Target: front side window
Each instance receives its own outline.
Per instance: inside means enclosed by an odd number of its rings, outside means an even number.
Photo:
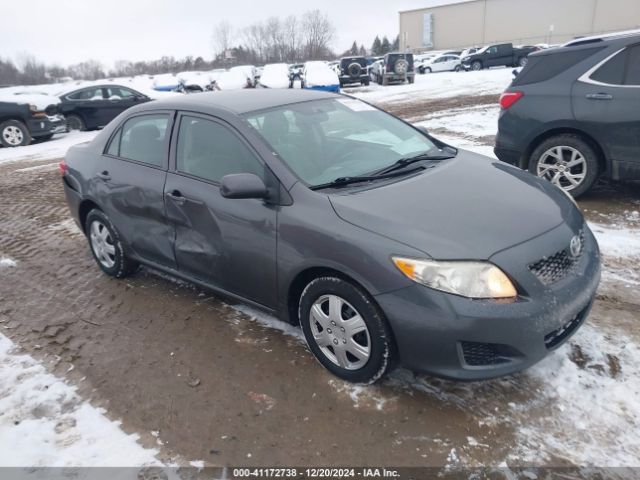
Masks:
[[[169,114],[151,114],[138,116],[128,119],[113,137],[107,150],[108,154],[156,166],[163,166],[166,155],[165,139],[169,122]]]
[[[215,121],[184,115],[181,120],[178,136],[176,159],[176,167],[178,171],[192,175],[208,181],[217,182],[226,175],[240,173],[253,173],[264,178],[264,168],[249,148],[235,133],[225,126]]]
[[[317,186],[344,177],[365,175],[390,166],[400,159],[428,152],[436,147],[425,135],[392,116],[358,100],[346,98],[319,100],[293,104],[245,115],[246,120],[267,142],[290,169],[308,185]]]

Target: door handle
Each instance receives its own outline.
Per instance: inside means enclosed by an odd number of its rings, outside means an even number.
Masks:
[[[590,94],[586,94],[586,98],[596,100],[611,100],[613,99],[613,95],[605,93],[588,93]]]
[[[166,192],[165,194],[167,197],[171,199],[176,203],[180,205],[184,204],[186,198],[182,196],[181,192],[177,190],[172,190],[174,191]]]
[[[97,174],[97,177],[106,182],[107,181],[111,180],[111,176],[110,176],[108,171],[105,170]]]

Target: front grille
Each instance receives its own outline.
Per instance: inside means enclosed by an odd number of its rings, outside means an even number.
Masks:
[[[589,307],[586,308],[573,317],[559,328],[545,335],[544,340],[547,349],[552,349],[558,346],[566,339],[573,334],[580,325],[584,319],[587,311]]]
[[[584,250],[584,232],[582,229],[579,233],[581,247],[578,255],[574,256],[570,253],[570,246],[548,257],[544,257],[535,263],[528,265],[529,270],[545,285],[550,285],[560,280],[572,272],[578,263]]]
[[[509,362],[509,359],[501,355],[500,356],[499,345],[489,343],[469,342],[464,341],[460,342],[462,349],[464,359],[467,365],[472,366],[482,366],[497,365]]]

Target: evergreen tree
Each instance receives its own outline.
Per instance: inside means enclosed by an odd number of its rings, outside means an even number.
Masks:
[[[400,45],[399,34],[398,34],[395,39],[392,45],[392,50],[395,51],[399,51],[400,47]]]
[[[371,48],[371,52],[372,56],[378,56],[382,55],[381,50],[381,42],[379,36],[376,36],[374,40]]]
[[[391,45],[387,37],[385,36],[384,36],[381,43],[380,54],[383,55],[391,51]]]
[[[358,48],[357,43],[355,40],[352,45],[350,50],[350,54],[351,56],[355,56],[358,55]]]
[[[361,56],[366,56],[367,54],[367,52],[364,46],[365,45],[361,45],[358,53],[360,57]]]

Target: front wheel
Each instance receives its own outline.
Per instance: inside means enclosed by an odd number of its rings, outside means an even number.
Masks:
[[[302,293],[299,306],[299,316],[303,332],[309,348],[319,362],[333,374],[347,381],[357,383],[373,383],[383,376],[390,368],[393,362],[394,354],[390,331],[383,314],[367,294],[353,284],[340,278],[330,276],[318,278],[309,283]]]
[[[25,146],[31,144],[32,138],[26,125],[20,121],[16,120],[8,120],[0,124],[0,143],[5,147],[10,147]]]
[[[90,211],[87,217],[85,225],[85,231],[87,235],[92,253],[101,270],[108,275],[118,278],[122,278],[132,273],[138,268],[138,264],[127,256],[119,235],[117,231],[107,216],[101,210],[95,209]]]
[[[594,183],[598,176],[599,167],[597,154],[591,146],[579,136],[568,134],[563,134],[552,137],[544,141],[535,148],[531,155],[529,163],[529,172],[551,182],[576,198],[588,191]]]
[[[477,60],[473,62],[471,66],[472,70],[477,71],[481,70],[482,68],[482,63],[478,60]]]

